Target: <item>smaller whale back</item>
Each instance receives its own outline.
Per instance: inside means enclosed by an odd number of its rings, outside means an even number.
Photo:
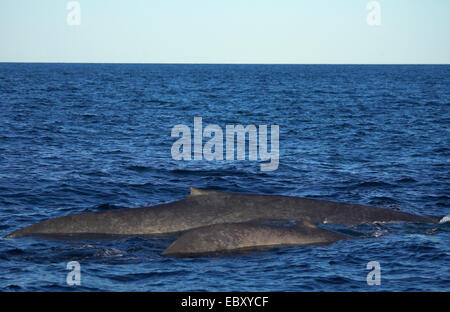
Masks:
[[[163,252],[163,255],[167,255],[181,257],[191,257],[204,255],[261,249],[265,249],[277,247],[309,245],[321,245],[328,244],[345,239],[350,239],[351,237],[331,231],[323,229],[308,222],[302,222],[298,225],[294,226],[277,226],[265,224],[251,223],[233,223],[217,224],[198,228],[190,230],[184,233]]]

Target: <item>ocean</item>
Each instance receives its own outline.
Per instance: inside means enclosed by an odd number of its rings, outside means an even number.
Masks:
[[[234,192],[288,195],[378,206],[417,214],[443,217],[450,215],[450,65],[213,65],[165,64],[55,64],[0,63],[0,235],[46,219],[76,213],[148,206],[178,200],[188,195],[190,186]],[[67,241],[34,237],[0,240],[0,291],[450,291],[450,224],[438,224],[368,224],[350,227],[329,225],[325,227],[355,236],[355,240],[338,242],[327,246],[289,247],[223,257],[181,258],[164,257],[160,254],[174,239],[167,238],[128,237],[113,239]],[[174,160],[170,152],[176,138],[171,137],[172,127],[181,124],[193,127],[194,117],[201,117],[205,125],[279,125],[279,167],[272,171],[260,171],[260,161],[240,160]],[[80,263],[80,285],[67,284],[71,260]],[[371,271],[367,266],[372,260],[380,264],[379,286],[368,283]]]

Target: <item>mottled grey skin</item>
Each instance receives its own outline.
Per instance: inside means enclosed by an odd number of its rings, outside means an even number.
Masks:
[[[163,255],[182,257],[190,257],[201,256],[210,254],[227,253],[241,251],[249,251],[279,247],[309,245],[321,245],[330,244],[339,240],[347,239],[351,239],[351,237],[341,234],[320,228],[307,222],[302,222],[300,225],[288,227],[265,225],[250,223],[239,223],[217,224],[190,230],[184,233],[163,252]]]
[[[331,223],[351,225],[376,222],[420,222],[437,223],[440,219],[431,217],[424,217],[391,210],[354,204],[341,203],[312,199],[273,195],[266,195],[244,194],[202,190],[191,188],[191,195],[184,199],[170,203],[149,207],[111,211],[76,214],[52,219],[35,224],[16,231],[6,236],[10,238],[42,234],[49,235],[99,234],[106,235],[161,235],[170,236],[191,229],[221,223],[237,223],[268,220],[288,220],[307,221],[311,223]]]

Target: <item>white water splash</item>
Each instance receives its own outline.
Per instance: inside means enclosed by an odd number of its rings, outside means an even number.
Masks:
[[[380,230],[376,231],[374,234],[373,232],[373,237],[380,237],[386,233],[387,233],[387,230]]]
[[[450,221],[450,215],[443,217],[439,222],[439,223],[443,223],[448,222]]]

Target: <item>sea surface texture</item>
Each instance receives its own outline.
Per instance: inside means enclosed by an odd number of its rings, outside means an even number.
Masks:
[[[237,192],[290,195],[386,207],[416,214],[444,217],[450,214],[450,66],[218,65],[32,64],[4,64],[0,65],[0,235],[49,218],[90,211],[103,211],[154,205],[181,199],[188,195],[189,186]],[[438,224],[366,224],[353,227],[324,225],[331,229],[355,236],[355,240],[338,242],[328,246],[291,247],[230,256],[179,259],[161,256],[161,252],[174,240],[141,237],[72,241],[31,237],[16,239],[0,239],[0,291],[450,291],[450,226],[449,222]],[[176,139],[170,136],[174,125],[183,124],[192,129],[195,116],[202,117],[203,127],[214,123],[225,129],[226,125],[280,125],[280,163],[277,171],[260,171],[260,161],[180,161],[172,159],[171,148]],[[81,285],[67,285],[70,261],[80,262]],[[366,264],[376,260],[381,266],[380,285],[368,285],[367,280],[373,277]]]

